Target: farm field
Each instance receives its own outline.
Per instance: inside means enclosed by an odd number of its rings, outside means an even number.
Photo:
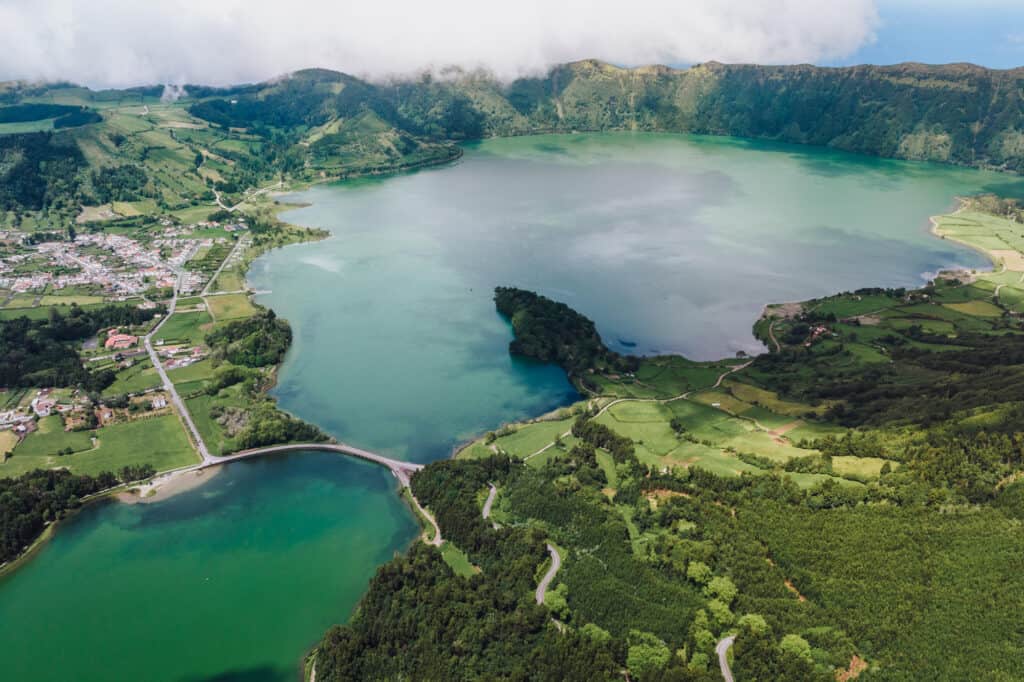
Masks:
[[[239,272],[232,268],[225,268],[218,276],[212,288],[213,291],[238,291],[245,288],[245,283],[244,276]]]
[[[1,460],[12,452],[18,442],[17,436],[10,430],[0,431],[0,460]]]
[[[250,302],[248,294],[227,294],[223,295],[207,296],[205,299],[208,309],[214,320],[218,322],[252,316],[258,309]]]
[[[207,379],[212,375],[213,366],[210,360],[206,359],[191,364],[184,367],[173,369],[167,372],[168,376],[175,385],[179,384],[200,381]]]
[[[140,393],[150,389],[159,387],[162,383],[150,359],[140,356],[132,366],[118,371],[116,380],[102,392],[103,396],[114,396],[132,393]]]
[[[73,453],[93,448],[90,431],[65,431],[61,417],[53,415],[39,419],[37,431],[27,436],[14,450],[12,461],[18,457],[34,457],[44,455],[53,455],[60,451],[70,449]]]
[[[205,337],[205,333],[212,327],[213,320],[207,311],[175,313],[163,324],[156,335],[158,341],[163,340],[165,344],[177,343],[196,344],[202,343]]]
[[[30,438],[25,440],[0,467],[0,476],[7,477],[17,476],[37,468],[67,468],[74,473],[93,475],[106,471],[115,473],[127,465],[151,464],[158,471],[171,469],[196,463],[198,459],[176,415],[172,414],[109,425],[92,432],[78,432],[74,436],[82,436],[86,440],[58,439],[53,436],[32,444]],[[59,447],[78,447],[73,454],[61,456],[55,455]],[[96,447],[92,447],[91,436],[96,438]]]

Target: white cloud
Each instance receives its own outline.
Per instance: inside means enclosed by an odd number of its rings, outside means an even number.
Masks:
[[[728,62],[792,63],[842,58],[872,39],[878,19],[874,0],[519,0],[501,4],[479,0],[359,0],[292,0],[288,2],[253,0],[0,0],[0,79],[67,79],[95,86],[119,86],[159,82],[233,83],[263,79],[303,67],[318,66],[374,77],[453,65],[488,68],[504,78],[536,72],[554,63],[592,57],[623,64],[699,62],[713,59]]]

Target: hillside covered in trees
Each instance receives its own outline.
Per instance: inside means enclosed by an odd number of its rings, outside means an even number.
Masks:
[[[737,680],[792,681],[1016,679],[1024,675],[1019,620],[1024,585],[1020,565],[1024,503],[1021,371],[1023,330],[1016,298],[995,296],[979,282],[945,278],[917,291],[866,289],[813,300],[780,318],[770,311],[755,329],[778,348],[749,362],[691,363],[680,358],[635,358],[636,373],[615,375],[592,323],[569,307],[528,291],[499,287],[494,298],[499,311],[511,319],[515,340],[509,350],[562,366],[593,385],[586,401],[544,418],[505,426],[463,449],[456,459],[431,463],[412,478],[413,493],[434,513],[446,542],[466,554],[471,572],[451,561],[450,550],[419,546],[380,569],[351,623],[331,629],[314,652],[318,679],[611,679],[719,681],[716,644],[735,634],[731,665]],[[533,591],[548,565],[545,543],[558,547],[563,562],[542,606],[535,604]],[[984,198],[966,204],[989,207],[1013,221],[1018,205]],[[492,485],[497,491],[489,519],[483,518],[483,501]],[[971,215],[952,216],[968,225]]]
[[[191,113],[217,123],[241,126],[266,125],[321,125],[334,117],[347,118],[368,109],[388,123],[415,136],[452,140],[538,132],[617,129],[722,134],[828,146],[875,155],[1024,170],[1023,70],[997,71],[969,65],[928,66],[917,64],[845,67],[730,65],[710,63],[680,70],[657,66],[625,69],[590,60],[555,67],[544,78],[527,78],[504,84],[478,72],[440,81],[430,78],[379,85],[321,70],[300,72],[260,93],[242,96],[234,107],[218,99],[195,105]],[[335,81],[343,86],[338,94],[317,84]]]
[[[87,107],[60,107],[42,104],[47,87],[8,83],[0,121],[55,115],[84,127],[45,133],[0,134],[0,210],[34,210],[69,203],[152,195],[162,202],[181,194],[180,175],[196,173],[194,193],[206,184],[231,194],[278,175],[303,180],[387,172],[451,160],[461,154],[455,143],[487,137],[552,132],[623,130],[727,135],[827,146],[865,154],[1018,171],[1024,170],[1024,69],[998,71],[966,64],[827,67],[702,64],[686,69],[652,66],[627,69],[591,60],[556,66],[543,76],[502,82],[485,73],[451,71],[443,78],[426,76],[375,83],[325,69],[306,69],[266,83],[227,88],[187,85],[181,105],[198,127],[172,131],[160,145],[152,134],[135,143],[115,114],[106,117]],[[84,104],[152,96],[149,88],[82,94]],[[180,169],[165,178],[157,170],[180,151]],[[127,191],[113,191],[108,180],[126,180]],[[197,172],[208,162],[217,174]]]

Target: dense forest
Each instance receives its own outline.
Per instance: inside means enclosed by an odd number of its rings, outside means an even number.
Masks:
[[[79,184],[78,172],[86,163],[82,153],[72,140],[53,133],[32,133],[20,135],[0,135],[0,210],[16,210],[21,209],[38,210],[58,202],[72,200],[76,197]]]
[[[0,321],[0,385],[9,387],[60,386],[81,386],[89,390],[101,390],[114,381],[114,373],[110,370],[92,372],[83,366],[78,350],[81,341],[108,327],[138,325],[146,322],[162,312],[161,307],[145,310],[133,306],[111,305],[87,309],[72,305],[65,315],[52,308],[48,318],[34,320],[24,316]]]
[[[152,188],[147,189],[149,179],[144,169],[136,165],[124,165],[113,167],[105,167],[91,173],[92,198],[95,203],[103,204],[115,201],[133,201],[154,193]]]
[[[81,498],[116,484],[117,478],[108,472],[96,477],[74,475],[65,470],[37,470],[15,478],[0,478],[0,565],[15,558],[41,534],[46,524],[59,520],[66,512],[79,507]]]
[[[419,546],[379,570],[350,625],[330,629],[321,645],[318,660],[318,679],[333,680],[372,679],[436,679],[579,680],[612,679],[618,675],[616,664],[601,641],[575,632],[563,637],[549,625],[547,610],[535,604],[531,598],[535,569],[545,556],[543,536],[528,528],[504,528],[496,531],[481,518],[475,499],[476,490],[490,480],[503,478],[511,472],[511,462],[497,458],[485,462],[433,463],[413,480],[416,495],[439,512],[443,529],[480,564],[483,572],[469,579],[455,580],[435,549]]]
[[[70,113],[82,111],[82,107],[55,104],[39,103],[32,104],[21,104],[12,106],[0,107],[0,123],[27,122],[59,117]]]
[[[592,368],[609,369],[626,372],[635,370],[639,360],[630,356],[622,356],[607,349],[596,330],[594,323],[568,306],[532,292],[515,288],[497,287],[494,296],[497,311],[510,320],[514,333],[514,338],[509,347],[511,353],[558,365],[573,379],[583,378],[584,373]]]
[[[206,339],[207,344],[213,349],[218,357],[222,357],[234,364],[249,367],[262,367],[276,364],[281,361],[292,340],[291,329],[287,322],[277,318],[273,311],[265,310],[253,316],[240,320],[233,321],[211,332]]]

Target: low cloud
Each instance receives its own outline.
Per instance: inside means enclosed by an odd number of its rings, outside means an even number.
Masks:
[[[593,57],[621,64],[667,63],[678,64],[706,61],[777,63],[819,62],[844,58],[871,40],[879,17],[873,0],[599,0],[523,0],[501,4],[467,0],[377,0],[368,3],[345,0],[296,0],[268,3],[237,0],[0,0],[0,79],[67,79],[96,87],[193,82],[216,84],[251,82],[313,65],[376,78],[456,65],[465,68],[485,68],[504,78],[539,72],[555,63]]]

